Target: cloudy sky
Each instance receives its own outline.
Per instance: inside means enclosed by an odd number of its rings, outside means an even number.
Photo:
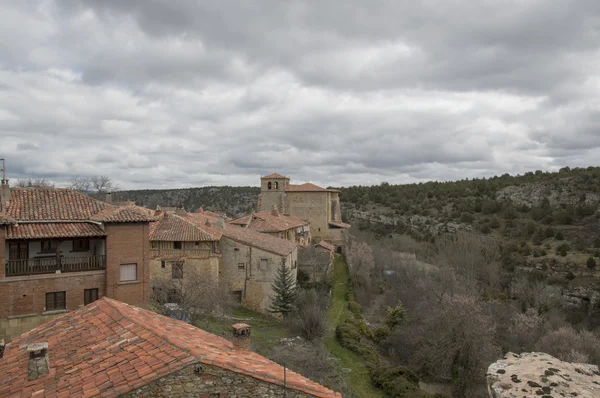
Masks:
[[[453,0],[225,1],[116,0],[62,1],[0,0],[0,156],[6,159],[10,179],[42,176],[64,185],[71,176],[108,175],[123,188],[158,188],[212,185],[258,185],[258,175],[276,171],[291,176],[295,182],[309,181],[329,186],[445,180],[573,166],[600,165],[600,0]]]

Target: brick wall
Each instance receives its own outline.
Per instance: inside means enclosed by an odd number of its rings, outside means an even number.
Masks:
[[[149,303],[150,291],[149,253],[150,248],[148,224],[126,224],[116,223],[104,225],[107,234],[106,243],[106,284],[107,296],[140,307],[144,307]],[[120,282],[120,268],[121,264],[137,264],[137,282]]]
[[[66,291],[66,310],[74,310],[84,305],[84,289],[97,288],[99,298],[105,295],[105,271],[89,271],[85,272],[15,277],[0,279],[0,319],[4,320],[15,317],[26,315],[40,316],[41,320],[49,318],[41,316],[46,310],[45,305],[46,293],[62,291]],[[6,327],[17,328],[20,334],[42,323],[25,318],[11,319],[10,325],[5,322],[0,324],[0,336],[8,332]]]
[[[204,398],[215,397],[281,397],[286,396],[290,398],[309,397],[313,396],[288,388],[286,392],[281,386],[214,366],[203,364],[193,364],[177,372],[162,378],[123,396],[128,397],[171,397],[175,398],[184,397],[200,397]]]

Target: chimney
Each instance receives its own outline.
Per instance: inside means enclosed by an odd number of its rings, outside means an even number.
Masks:
[[[104,201],[107,203],[112,203],[112,194],[111,192],[107,192],[105,193],[105,197]]]
[[[176,215],[184,216],[188,214],[187,213],[182,206],[181,208],[177,208],[175,212]]]
[[[211,227],[211,224],[208,218],[206,218],[205,223],[206,226]]]
[[[9,202],[10,200],[10,189],[8,180],[6,177],[6,171],[5,166],[4,159],[0,159],[1,164],[0,162],[1,167],[0,171],[2,172],[2,177],[0,181],[1,185],[0,186],[0,209],[1,207],[1,203],[4,202]]]
[[[251,351],[251,343],[250,334],[251,326],[247,324],[243,323],[237,323],[232,325],[233,333],[233,342],[232,340],[233,345],[236,350],[246,350]]]
[[[276,206],[273,206],[271,211],[271,215],[277,217],[279,217],[279,213]]]
[[[224,219],[223,217],[219,217],[216,222],[216,226],[221,229],[223,229],[225,228],[225,224]]]
[[[28,366],[28,380],[34,380],[40,377],[42,377],[49,373],[48,343],[46,342],[31,344],[27,346],[27,351],[29,355]]]

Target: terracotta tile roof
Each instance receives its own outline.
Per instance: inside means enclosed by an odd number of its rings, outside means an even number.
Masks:
[[[307,222],[297,217],[288,215],[280,214],[276,215],[271,211],[262,211],[247,215],[229,222],[230,224],[241,225],[253,230],[261,232],[280,232],[299,227],[308,225]]]
[[[7,228],[7,234],[6,239],[60,238],[83,237],[89,237],[106,236],[105,231],[97,224],[82,222],[47,222],[43,223],[20,223],[17,225],[12,225]]]
[[[85,220],[106,209],[113,208],[109,204],[95,199],[70,189],[50,188],[11,188],[11,193],[9,205],[7,206],[6,213],[17,220],[30,221],[61,220]]]
[[[111,207],[100,212],[90,217],[90,220],[107,223],[119,223],[142,222],[150,222],[155,220],[155,217],[149,214],[148,210],[137,206],[113,207]]]
[[[324,240],[321,240],[320,242],[316,244],[316,246],[320,246],[332,252],[335,252],[335,246],[331,243]]]
[[[289,184],[286,189],[285,191],[288,192],[326,192],[327,190],[314,184],[310,183],[299,184],[301,185],[293,184]]]
[[[280,255],[286,255],[293,251],[297,246],[294,242],[264,234],[247,228],[243,228],[239,226],[226,223],[223,229],[219,228],[214,225],[219,218],[205,213],[188,213],[186,218],[200,226],[205,224],[207,218],[212,227],[221,232],[223,236],[243,244],[263,250],[272,253]]]
[[[190,365],[198,362],[224,369],[278,385],[283,385],[283,367],[253,352],[234,349],[231,342],[178,320],[173,319],[108,298],[103,298],[80,309],[73,311],[15,338],[6,345],[4,356],[0,363],[0,396],[30,396],[34,394],[41,396],[95,396],[112,397],[125,394]],[[26,349],[27,344],[47,341],[50,364],[50,373],[29,382],[27,370],[28,357]],[[340,397],[342,396],[294,372],[287,370],[287,388],[318,397]]]
[[[191,221],[175,214],[168,214],[161,217],[160,221],[153,223],[150,235],[150,241],[218,241],[221,237],[221,233],[212,228],[208,228],[197,225]]]
[[[16,223],[16,220],[12,217],[5,213],[0,211],[0,225],[7,225]]]
[[[277,173],[273,173],[266,176],[260,177],[263,179],[289,179],[289,178]]]
[[[350,228],[351,226],[351,225],[346,223],[333,221],[329,221],[328,224],[336,227],[343,228]]]

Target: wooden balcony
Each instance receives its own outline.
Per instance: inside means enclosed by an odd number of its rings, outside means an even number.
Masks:
[[[56,273],[56,271],[67,272],[75,272],[99,270],[105,269],[106,265],[106,260],[105,255],[98,255],[94,256],[59,257],[60,259],[54,257],[18,260],[7,260],[5,266],[5,276],[19,276]]]
[[[156,248],[150,250],[150,254],[151,258],[163,258],[167,259],[184,258],[192,258],[207,259],[211,257],[218,257],[221,255],[208,249],[174,249]]]

